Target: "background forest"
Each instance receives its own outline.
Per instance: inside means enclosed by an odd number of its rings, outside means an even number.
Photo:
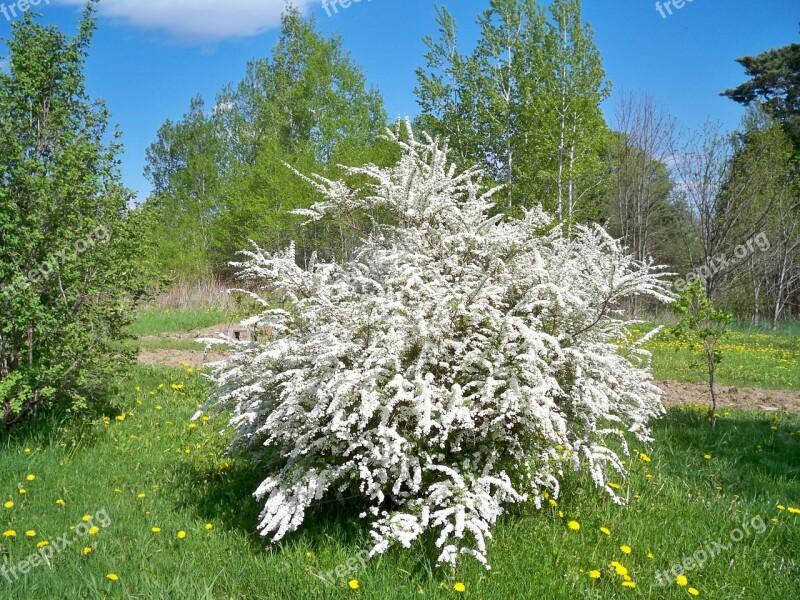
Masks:
[[[739,58],[745,83],[720,93],[748,107],[739,129],[729,133],[711,120],[698,130],[682,131],[657,98],[616,89],[606,79],[603,62],[577,0],[556,0],[546,9],[535,2],[494,0],[477,16],[481,34],[473,48],[464,48],[458,37],[458,25],[446,8],[438,8],[439,31],[425,39],[428,49],[415,92],[421,110],[413,122],[415,130],[448,139],[459,166],[481,165],[489,184],[503,184],[501,209],[513,214],[540,203],[566,225],[598,222],[622,239],[638,260],[652,259],[676,274],[676,290],[700,276],[709,296],[743,321],[777,323],[797,316],[800,284],[800,185],[797,174],[800,143],[800,43],[769,50],[757,56]],[[294,8],[284,13],[279,40],[268,57],[251,60],[243,80],[229,85],[212,99],[194,98],[180,122],[165,121],[148,151],[147,175],[155,190],[142,208],[155,214],[158,226],[152,230],[153,262],[163,275],[183,285],[212,280],[227,282],[232,273],[228,264],[249,239],[270,251],[282,248],[295,238],[301,255],[345,256],[364,232],[354,214],[300,229],[302,219],[289,211],[311,205],[314,191],[289,168],[335,177],[343,164],[389,164],[397,158],[378,136],[393,123],[385,112],[379,91],[368,86],[360,67],[349,58],[340,38],[324,36]],[[613,113],[605,117],[598,105],[611,96]]]

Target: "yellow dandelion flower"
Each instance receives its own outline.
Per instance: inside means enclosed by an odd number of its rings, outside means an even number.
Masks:
[[[99,532],[99,528],[97,526],[93,526],[88,530],[88,534],[90,535],[94,535],[98,533]]]
[[[611,534],[611,531],[607,528],[606,527],[602,527],[598,530],[602,533],[608,536],[612,535]]]
[[[800,509],[793,507],[788,507],[788,512],[792,514],[800,514]]]
[[[180,531],[178,531],[177,535],[178,539],[184,539],[186,536],[186,532],[182,530]]]
[[[647,558],[652,560],[653,558],[654,560],[654,555],[650,552],[649,551],[646,555]]]
[[[92,519],[91,515],[87,515],[89,514],[82,516],[82,521],[87,522]]]
[[[28,537],[35,537],[36,535],[36,531],[34,530],[29,530],[25,532],[25,535]]]
[[[111,581],[116,581],[118,580],[118,576],[117,575],[113,573],[110,573],[106,575],[106,578],[110,580]]]
[[[16,537],[16,532],[13,530],[7,530],[3,533],[3,537],[9,538]]]
[[[313,553],[309,551],[307,551],[306,554],[306,558],[311,558],[313,555]]]
[[[206,531],[207,530],[209,530],[213,529],[213,525],[211,523],[207,523],[205,526]]]
[[[554,507],[557,506],[557,501],[551,498],[552,499],[548,499],[548,503],[552,506]]]
[[[33,474],[28,474],[26,477],[27,481],[34,481],[36,478],[37,477]]]
[[[628,571],[627,568],[622,565],[618,563],[614,565],[613,564],[616,573],[619,575],[624,577],[624,576],[628,575]]]
[[[456,592],[461,593],[465,592],[466,588],[464,583],[460,582],[456,582],[453,587],[453,588]]]
[[[355,590],[359,589],[359,583],[357,580],[353,579],[348,582],[348,586],[352,589]]]
[[[29,454],[31,452],[30,448],[25,448],[24,451],[24,453]]]
[[[146,494],[144,493],[139,493],[137,496],[138,499],[142,499],[145,498]]]
[[[593,579],[599,579],[601,576],[601,572],[598,570],[592,570],[588,572],[588,576]]]
[[[641,453],[640,456],[641,460],[642,460],[645,462],[652,462],[650,458],[647,454],[643,453]]]
[[[87,546],[88,547],[84,547],[82,551],[83,555],[87,555],[92,552],[92,548]]]
[[[56,504],[60,506],[64,506],[65,505],[65,501],[62,499],[60,498],[56,500]]]
[[[125,420],[125,416],[124,414],[122,415],[118,415],[116,418],[117,421],[121,422]]]
[[[26,494],[27,490],[24,488],[19,488],[19,493],[22,495]]]
[[[630,554],[631,552],[631,548],[627,545],[622,545],[621,547],[620,545],[620,550],[625,554]]]
[[[613,489],[621,489],[621,486],[618,484],[613,482],[609,482],[608,485],[610,487]]]
[[[648,474],[645,475],[645,478],[649,480],[653,479],[653,475],[648,473]]]
[[[704,454],[703,458],[707,460],[711,459],[712,457],[712,455],[708,454]]]
[[[569,528],[570,529],[574,531],[578,531],[580,529],[580,525],[577,521],[574,520],[570,521],[567,524]]]
[[[688,579],[683,575],[681,575],[676,578],[676,581],[677,585],[682,586],[686,586],[688,583]]]
[[[14,504],[13,501],[6,501],[3,505],[4,507],[8,509],[13,508]]]
[[[701,593],[695,588],[691,587],[688,588],[688,593],[692,595],[693,596],[697,596]]]
[[[197,424],[193,422],[188,425],[188,427],[190,430],[196,428],[197,426]]]
[[[621,585],[624,587],[634,589],[636,586],[635,582],[631,581],[623,581]]]
[[[44,540],[41,541],[36,544],[37,548],[41,548],[45,546],[49,545],[49,542]]]

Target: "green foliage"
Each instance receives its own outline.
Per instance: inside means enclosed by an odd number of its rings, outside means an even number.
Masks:
[[[10,72],[0,74],[0,228],[0,296],[4,305],[0,318],[0,422],[12,423],[41,407],[63,401],[75,410],[85,407],[106,389],[109,377],[128,361],[132,352],[118,346],[133,306],[148,293],[139,260],[141,232],[148,225],[145,213],[127,208],[131,195],[119,182],[116,140],[104,145],[108,115],[102,103],[93,103],[85,93],[83,68],[95,25],[93,3],[88,5],[75,37],[68,38],[53,27],[40,26],[29,13],[13,25],[13,35],[8,41]]]
[[[300,230],[302,220],[289,211],[311,205],[314,195],[286,164],[304,172],[339,173],[338,164],[363,164],[368,156],[388,163],[394,150],[376,139],[388,124],[379,92],[368,88],[362,71],[347,57],[339,37],[326,38],[316,31],[314,19],[305,20],[297,10],[289,7],[283,15],[280,35],[270,57],[250,61],[243,81],[221,90],[210,113],[200,98],[193,100],[189,111],[179,123],[165,122],[149,149],[146,173],[154,185],[154,193],[147,203],[155,210],[159,224],[151,237],[159,249],[156,260],[162,272],[192,280],[210,275],[230,276],[228,263],[236,258],[236,253],[252,239],[265,249],[276,250],[297,238],[301,256],[306,257],[314,250],[337,254],[346,253],[352,246],[353,233],[336,223],[325,222]]]
[[[700,279],[695,279],[682,293],[674,304],[675,310],[683,317],[673,331],[673,336],[691,349],[696,355],[697,361],[690,365],[694,368],[702,367],[705,371],[712,398],[711,421],[712,429],[716,422],[716,405],[715,374],[717,366],[722,360],[722,353],[720,347],[724,340],[733,317],[731,314],[715,309],[710,299],[706,297],[704,284]]]
[[[605,125],[599,105],[609,93],[600,55],[594,43],[592,29],[581,21],[581,3],[577,0],[555,0],[546,11],[533,0],[491,0],[489,8],[479,16],[480,38],[471,54],[459,53],[456,22],[446,9],[438,8],[439,38],[426,37],[426,67],[417,70],[418,85],[415,91],[423,112],[415,124],[435,135],[448,137],[462,165],[481,164],[492,181],[505,184],[506,210],[540,204],[566,222],[586,221],[596,216],[599,198],[595,191],[602,174],[601,156]]]

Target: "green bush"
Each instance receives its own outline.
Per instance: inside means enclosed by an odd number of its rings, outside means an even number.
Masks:
[[[0,421],[9,424],[31,414],[37,408],[63,402],[72,410],[84,407],[105,388],[110,375],[132,357],[133,351],[120,344],[131,310],[148,292],[143,274],[140,241],[148,216],[128,206],[132,195],[119,183],[117,131],[106,144],[108,114],[102,103],[90,101],[84,88],[83,67],[95,25],[94,4],[89,4],[74,38],[65,36],[54,27],[40,26],[30,15],[14,24],[8,41],[10,72],[0,74],[0,317]]]

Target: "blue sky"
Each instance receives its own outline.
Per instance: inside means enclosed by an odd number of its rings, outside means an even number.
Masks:
[[[122,132],[126,152],[122,158],[123,181],[143,198],[151,188],[142,174],[146,147],[154,140],[157,129],[166,118],[179,119],[197,93],[210,101],[225,84],[241,80],[248,59],[269,55],[284,0],[103,0],[99,27],[87,67],[88,92],[105,100]],[[609,115],[614,95],[622,90],[651,93],[676,119],[679,127],[696,128],[707,119],[718,120],[728,129],[736,128],[743,109],[718,93],[743,81],[743,70],[733,59],[800,40],[800,0],[687,0],[681,9],[662,10],[663,18],[651,0],[584,0],[584,18],[591,23],[614,92],[604,108]],[[320,0],[296,0],[294,4],[316,17],[320,31],[340,34],[353,60],[362,66],[369,82],[382,90],[390,117],[413,115],[419,110],[414,99],[415,69],[423,64],[423,35],[436,33],[434,0],[361,0],[328,15]],[[474,19],[488,4],[488,0],[446,0],[439,3],[448,7],[458,21],[464,50],[469,50],[477,34]],[[39,0],[37,10],[45,21],[73,32],[83,0]],[[9,36],[10,23],[0,11],[0,38]],[[17,0],[0,0],[9,6]]]

